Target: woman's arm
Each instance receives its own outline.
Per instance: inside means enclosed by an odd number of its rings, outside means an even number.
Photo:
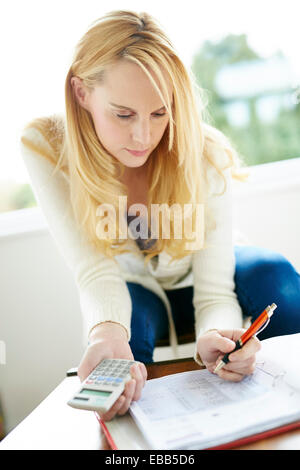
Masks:
[[[130,339],[131,301],[129,292],[125,282],[122,278],[117,264],[91,247],[77,228],[74,218],[69,193],[69,183],[64,174],[60,171],[51,176],[55,166],[44,157],[34,152],[21,143],[21,150],[24,162],[29,174],[35,197],[47,222],[49,230],[59,250],[73,274],[79,291],[80,304],[86,330],[85,338],[93,327],[100,322],[113,321],[122,325],[127,330],[128,342]],[[51,153],[51,148],[40,132],[33,128],[28,128],[21,136],[36,144],[48,148]]]
[[[62,172],[57,172],[52,176],[54,166],[42,156],[37,154],[29,149],[22,143],[21,148],[23,159],[29,174],[36,199],[48,223],[49,230],[68,266],[72,272],[79,290],[81,309],[84,318],[87,338],[89,335],[89,343],[79,365],[78,374],[82,382],[102,359],[107,358],[122,358],[129,359],[133,358],[129,342],[130,338],[131,298],[125,282],[121,276],[117,264],[91,247],[77,228],[73,215],[69,194],[69,185],[67,179]],[[127,383],[123,393],[109,411],[101,417],[105,420],[110,420],[117,414],[122,415],[127,412],[132,400],[138,400],[147,377],[147,372],[143,363],[132,365],[131,371],[132,379]],[[34,129],[28,129],[22,134],[26,139],[42,146],[48,145],[40,133]],[[47,150],[51,151],[50,145]]]
[[[215,230],[210,231],[207,237],[207,248],[195,254],[193,258],[194,286],[194,301],[196,326],[196,345],[194,358],[199,364],[204,365],[212,372],[225,353],[233,351],[235,344],[245,330],[242,329],[242,311],[234,291],[235,258],[232,237],[232,206],[231,177],[230,168],[224,171],[227,185],[226,190],[222,196],[218,196],[210,194],[207,199],[207,206],[212,212],[216,225]],[[216,373],[225,380],[240,381],[246,375],[253,373],[255,365],[255,356],[260,347],[260,341],[256,338],[252,338],[244,347],[229,356],[230,362]],[[223,185],[223,180],[216,174],[212,185],[219,193]]]
[[[242,327],[242,311],[234,291],[235,286],[234,282],[235,264],[234,248],[232,238],[232,204],[231,181],[230,171],[228,168],[224,173],[227,185],[225,193],[221,196],[215,195],[209,195],[206,202],[208,210],[212,211],[212,215],[216,224],[216,228],[208,232],[206,239],[207,247],[193,255],[194,297],[195,316],[196,324],[196,332],[197,336],[202,335],[205,331],[216,328],[238,328]],[[216,174],[212,183],[214,190],[220,192],[223,187],[223,181],[220,176]]]
[[[207,209],[211,211],[216,227],[208,232],[206,236],[207,247],[193,255],[194,296],[193,301],[195,309],[195,326],[197,339],[210,330],[228,330],[242,327],[242,311],[237,299],[234,282],[235,260],[232,236],[232,185],[230,168],[223,171],[226,179],[226,191],[220,196],[215,194],[221,192],[224,188],[224,181],[214,169],[210,169],[209,175],[211,186],[206,202]],[[197,346],[195,352],[195,359],[199,364],[203,364]]]

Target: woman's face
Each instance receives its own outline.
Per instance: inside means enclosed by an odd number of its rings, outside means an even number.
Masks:
[[[169,116],[157,92],[148,78],[138,65],[132,63],[127,60],[123,60],[116,64],[106,71],[104,83],[94,88],[92,92],[87,93],[77,90],[76,94],[79,101],[91,114],[97,135],[102,144],[109,153],[127,167],[136,168],[143,166],[159,143],[165,131],[169,121]],[[80,88],[80,80],[76,77],[72,77],[72,84],[76,89]],[[146,151],[143,155],[135,156],[128,151]],[[170,101],[172,104],[172,88],[167,80]],[[151,71],[152,76],[158,85],[158,81]]]

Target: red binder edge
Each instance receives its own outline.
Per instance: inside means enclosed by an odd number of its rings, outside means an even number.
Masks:
[[[296,421],[282,426],[258,433],[233,441],[214,447],[209,448],[206,450],[222,450],[229,449],[237,447],[270,437],[290,431],[295,429],[300,428],[300,421]]]
[[[220,445],[215,447],[211,447],[204,450],[224,450],[233,448],[267,438],[290,431],[295,429],[300,428],[300,421],[297,421],[275,428],[248,436],[243,438]],[[95,413],[96,417],[101,426],[108,443],[112,450],[119,450],[115,443],[113,439],[104,422],[96,412]]]

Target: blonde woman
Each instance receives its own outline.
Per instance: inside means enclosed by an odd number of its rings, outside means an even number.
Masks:
[[[238,176],[239,159],[223,135],[204,121],[201,93],[191,73],[187,71],[158,22],[150,14],[128,11],[113,11],[94,22],[78,43],[65,83],[66,114],[36,119],[25,127],[22,137],[22,151],[36,197],[47,219],[50,231],[74,276],[78,289],[88,345],[77,371],[82,381],[104,357],[134,359],[139,363],[131,368],[132,378],[121,397],[102,419],[108,420],[127,411],[132,400],[139,400],[147,375],[144,363],[153,361],[153,351],[157,340],[168,337],[176,351],[177,335],[185,332],[195,323],[195,360],[213,372],[220,357],[233,350],[243,331],[245,316],[255,318],[270,302],[278,303],[278,310],[267,332],[272,335],[293,332],[299,328],[299,317],[288,330],[288,321],[276,320],[284,315],[291,317],[293,313],[280,286],[285,282],[294,287],[293,302],[299,293],[299,276],[282,256],[258,248],[243,246],[233,248],[231,218],[231,179]],[[232,354],[230,362],[217,373],[225,380],[238,381],[254,370],[255,356],[260,347],[259,339],[252,338],[243,349]],[[164,216],[155,218],[157,207],[164,207]],[[274,273],[274,289],[267,273]]]

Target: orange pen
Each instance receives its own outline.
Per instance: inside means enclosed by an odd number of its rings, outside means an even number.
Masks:
[[[225,354],[224,356],[215,369],[214,372],[215,373],[220,370],[223,366],[229,362],[229,355],[235,351],[239,349],[250,339],[255,335],[259,334],[262,330],[266,328],[274,311],[278,307],[274,302],[271,306],[267,306],[265,310],[261,314],[251,325],[245,333],[241,337],[237,342],[236,340],[236,346],[234,350],[229,353]]]

